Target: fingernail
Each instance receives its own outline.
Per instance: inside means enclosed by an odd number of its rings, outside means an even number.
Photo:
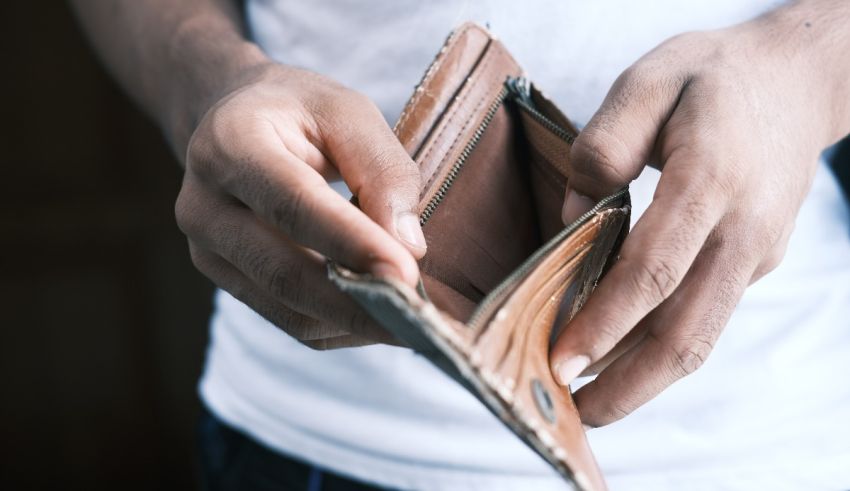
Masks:
[[[562,220],[565,225],[573,222],[595,206],[595,202],[590,198],[573,190],[568,187],[566,191],[564,205],[562,211]]]
[[[415,249],[422,251],[426,250],[426,242],[420,225],[418,216],[410,212],[403,212],[398,215],[396,221],[396,228],[399,238],[405,242],[409,246]]]
[[[585,370],[588,366],[590,361],[588,356],[583,355],[579,355],[561,362],[556,366],[555,371],[560,384],[563,386],[567,386]]]

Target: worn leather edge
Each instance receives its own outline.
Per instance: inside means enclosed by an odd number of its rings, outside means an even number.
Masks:
[[[489,33],[475,23],[465,23],[450,34],[437,55],[426,71],[404,108],[394,128],[395,133],[409,154],[416,157],[422,144],[457,93],[484,53],[491,40]]]
[[[508,76],[518,76],[523,72],[500,42],[493,41],[453,101],[446,109],[446,113],[440,118],[415,159],[419,165],[422,176],[423,186],[420,196],[422,206],[430,200],[434,193],[463,153],[468,143],[483,122],[492,105],[496,103],[505,87],[504,83]]]
[[[427,358],[439,368],[466,388],[518,436],[547,461],[571,484],[580,490],[605,489],[605,485],[591,452],[581,459],[584,471],[577,469],[568,454],[562,449],[536,417],[523,416],[525,409],[513,406],[513,398],[501,394],[495,378],[486,374],[488,368],[480,353],[478,343],[473,331],[446,315],[408,286],[396,281],[353,272],[337,264],[329,262],[328,273],[330,280],[357,301],[372,317],[404,343]],[[629,211],[628,197],[622,203],[599,211],[598,216],[602,217],[616,210],[620,217],[615,225],[622,228],[613,237],[619,237],[623,228],[627,228]],[[590,293],[605,266],[591,269],[583,268],[580,275],[585,295]],[[595,264],[606,264],[600,258],[619,243],[614,239],[598,245],[592,252],[598,258],[587,258]],[[550,374],[536,374],[537,378],[544,380],[550,393],[554,393],[558,386]],[[522,286],[540,266],[536,266],[515,287]],[[563,395],[573,407],[567,393]],[[508,295],[503,302],[508,302],[512,295]]]
[[[400,283],[353,272],[335,263],[328,262],[328,275],[331,281],[353,298],[381,324],[426,357],[439,368],[466,388],[531,448],[553,466],[565,478],[565,482],[580,491],[605,488],[595,488],[591,481],[561,464],[557,457],[549,455],[549,443],[523,421],[515,416],[512,406],[478,372],[473,360],[467,356],[469,346],[463,347],[450,337],[453,329],[446,325],[446,319],[432,304],[413,299],[412,289]]]

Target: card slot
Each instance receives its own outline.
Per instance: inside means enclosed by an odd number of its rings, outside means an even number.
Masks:
[[[531,148],[527,154],[528,160],[531,164],[529,169],[532,192],[542,241],[546,242],[553,237],[565,227],[561,214],[566,187],[566,179],[554,170]]]
[[[476,304],[543,244],[539,228],[535,199],[533,195],[525,143],[520,143],[524,137],[513,113],[503,106],[495,110],[485,132],[478,134],[479,142],[466,156],[464,165],[423,226],[428,252],[420,262],[421,271]],[[432,299],[439,308],[452,312],[467,312],[465,306],[457,304],[440,304],[438,300]],[[458,296],[448,295],[444,298],[450,302]],[[467,315],[457,320],[467,321]]]
[[[567,178],[569,171],[569,158],[572,142],[566,141],[529,112],[524,105],[518,105],[520,117],[528,143],[540,158],[535,162],[543,167],[548,167],[563,178]]]

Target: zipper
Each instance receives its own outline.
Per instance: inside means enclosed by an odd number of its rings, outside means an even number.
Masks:
[[[575,138],[572,134],[546,116],[536,108],[531,95],[531,83],[526,77],[509,77],[505,83],[511,93],[515,95],[514,99],[520,107],[547,129],[560,138],[570,144],[574,142]]]
[[[460,155],[450,169],[446,177],[441,184],[434,195],[425,206],[419,218],[420,226],[424,226],[436,210],[439,205],[443,200],[474,149],[480,141],[485,131],[492,121],[496,113],[503,103],[509,92],[507,86],[504,86],[497,96],[491,103],[483,119],[464,148]]]
[[[435,193],[425,206],[419,217],[420,226],[424,226],[434,213],[447,194],[472,152],[480,141],[496,113],[509,95],[527,113],[555,135],[570,144],[574,142],[574,136],[569,132],[537,110],[531,96],[531,85],[528,79],[524,77],[508,77],[502,89],[489,106],[482,121],[477,128]]]
[[[420,226],[424,226],[432,216],[454,183],[471,154],[480,141],[498,110],[509,96],[525,111],[547,129],[566,142],[572,144],[575,138],[572,134],[537,110],[531,96],[531,84],[526,77],[508,77],[502,89],[488,107],[487,112],[435,193],[425,206],[419,217]],[[475,328],[488,319],[494,308],[499,306],[507,293],[553,249],[601,210],[625,195],[629,191],[625,188],[599,201],[591,210],[574,221],[537,250],[516,269],[497,285],[478,305],[467,323],[470,327]],[[417,287],[425,299],[424,290],[421,284]]]
[[[489,319],[494,312],[495,308],[500,306],[506,294],[511,292],[516,283],[517,283],[540,263],[544,257],[580,227],[598,213],[626,195],[629,189],[624,188],[601,200],[590,210],[568,225],[560,232],[537,250],[492,290],[477,306],[467,323],[473,329],[479,328],[481,324]]]

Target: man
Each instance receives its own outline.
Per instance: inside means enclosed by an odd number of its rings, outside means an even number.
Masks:
[[[631,181],[638,219],[617,263],[552,348],[551,368],[564,385],[572,383],[582,417],[604,473],[613,489],[752,488],[835,489],[850,487],[850,388],[841,375],[850,372],[850,245],[847,206],[818,155],[850,130],[850,2],[815,0],[776,6],[773,1],[543,2],[295,2],[251,0],[244,7],[225,0],[127,0],[102,3],[76,1],[78,14],[109,69],[161,126],[187,170],[175,211],[197,267],[221,287],[201,394],[212,415],[205,422],[203,458],[210,489],[332,489],[334,485],[432,489],[562,489],[564,484],[469,395],[407,349],[382,345],[322,352],[310,351],[385,342],[388,336],[325,279],[324,258],[329,256],[354,268],[414,284],[427,246],[416,219],[419,173],[388,127],[449,29],[465,20],[487,21],[530,74],[583,129],[574,146],[563,220],[575,218],[601,197]],[[340,178],[359,197],[361,212],[325,183]],[[745,289],[778,266],[787,251],[783,266],[744,293]]]

